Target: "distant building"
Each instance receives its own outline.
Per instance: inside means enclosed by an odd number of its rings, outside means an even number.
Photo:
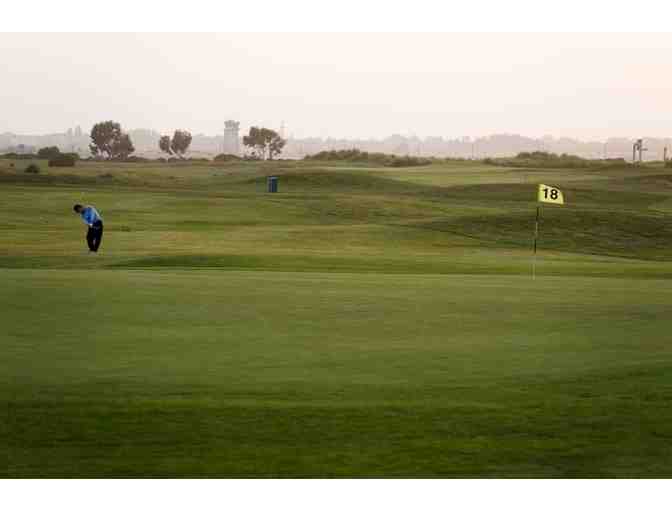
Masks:
[[[240,155],[240,147],[239,130],[240,122],[228,120],[225,123],[223,146],[223,153],[225,154]]]

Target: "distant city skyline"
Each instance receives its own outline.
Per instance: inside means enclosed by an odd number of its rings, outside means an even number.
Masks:
[[[475,133],[464,133],[455,136],[438,133],[420,134],[414,130],[408,130],[404,132],[390,132],[377,136],[358,137],[354,136],[322,136],[316,133],[297,136],[293,131],[290,125],[284,124],[285,138],[314,138],[348,140],[380,140],[393,136],[415,137],[422,139],[439,137],[447,139],[480,138],[495,136],[521,136],[534,139],[552,138],[557,139],[567,138],[585,143],[600,143],[612,139],[620,138],[632,140],[639,138],[662,138],[672,140],[672,120],[669,134],[658,136],[651,134],[635,132],[630,134],[588,137],[561,135],[550,131],[540,135],[529,135],[519,132],[507,131]],[[69,126],[62,129],[46,132],[37,130],[25,132],[9,129],[0,131],[0,135],[13,135],[23,137],[34,137],[53,136],[66,134],[70,131],[74,132],[78,127],[81,131],[80,135],[88,137],[93,124],[88,126],[78,124],[73,126]],[[136,131],[142,131],[151,132],[163,135],[169,135],[178,129],[185,129],[195,135],[212,137],[223,136],[226,131],[225,123],[229,120],[221,122],[222,126],[217,132],[199,132],[184,126],[166,129],[158,129],[145,126],[128,127],[122,123],[122,129],[127,132]],[[246,123],[236,119],[239,124],[241,137],[253,126],[267,127],[280,132],[283,127],[283,120],[274,124],[254,123]],[[109,117],[101,120],[117,120],[113,117]],[[306,130],[296,130],[302,134]]]
[[[391,134],[385,137],[360,139],[354,138],[290,137],[281,156],[289,158],[299,158],[325,150],[357,149],[372,152],[382,152],[400,155],[416,155],[442,157],[475,158],[511,156],[520,152],[541,151],[572,154],[594,159],[615,158],[631,159],[633,142],[639,138],[644,138],[644,160],[662,160],[666,150],[672,150],[672,137],[612,137],[598,141],[581,140],[575,138],[546,136],[537,138],[501,133],[478,137],[463,136],[458,137],[426,136]],[[55,145],[64,151],[77,152],[83,156],[89,155],[89,130],[77,126],[61,132],[44,135],[24,135],[9,133],[0,133],[0,153],[7,152],[34,153],[40,148]],[[212,157],[221,153],[242,155],[245,151],[242,142],[243,131],[238,131],[239,122],[229,119],[221,133],[212,136],[195,133],[187,156],[198,157]],[[150,157],[165,157],[158,147],[160,135],[168,133],[145,128],[127,130],[136,148],[136,155]]]
[[[473,137],[497,133],[518,133],[527,137],[562,136],[594,141],[614,137],[646,136],[663,138],[672,135],[672,73],[667,72],[672,46],[671,34],[379,34],[20,34],[0,33],[0,79],[2,83],[0,133],[41,134],[60,132],[64,126],[87,126],[112,118],[129,130],[142,127],[165,133],[181,128],[210,135],[222,134],[224,119],[239,119],[244,130],[252,124],[278,129],[284,120],[287,134],[352,139],[381,138],[393,133],[422,136]]]

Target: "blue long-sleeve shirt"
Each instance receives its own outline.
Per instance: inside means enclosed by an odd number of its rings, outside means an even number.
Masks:
[[[81,214],[82,219],[87,225],[91,225],[97,221],[101,221],[102,223],[102,218],[96,209],[92,206],[87,206],[82,209]]]

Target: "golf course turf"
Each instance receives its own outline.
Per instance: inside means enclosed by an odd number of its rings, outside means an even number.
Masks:
[[[622,170],[543,170],[503,168],[471,162],[445,162],[417,168],[392,168],[325,162],[130,164],[80,162],[76,168],[43,168],[37,176],[22,172],[29,162],[0,160],[0,401],[0,460],[1,477],[672,477],[672,227],[670,223],[672,172],[654,164]],[[567,206],[543,206],[536,280],[531,275],[536,182],[562,188]],[[106,222],[100,253],[87,254],[84,225],[71,209],[75,202],[95,205]],[[279,175],[279,194],[264,193],[267,175]]]

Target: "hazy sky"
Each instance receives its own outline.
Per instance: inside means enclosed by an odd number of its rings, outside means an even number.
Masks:
[[[395,133],[451,137],[500,133],[518,133],[531,136],[551,135],[598,139],[614,136],[672,136],[672,34],[329,34],[0,34],[0,130],[24,134],[58,132],[80,124],[87,131],[96,120],[119,120],[126,129],[145,127],[167,132],[178,127],[197,133],[216,134],[222,132],[224,119],[240,119],[243,128],[258,124],[278,128],[283,120],[294,136],[381,137]]]

